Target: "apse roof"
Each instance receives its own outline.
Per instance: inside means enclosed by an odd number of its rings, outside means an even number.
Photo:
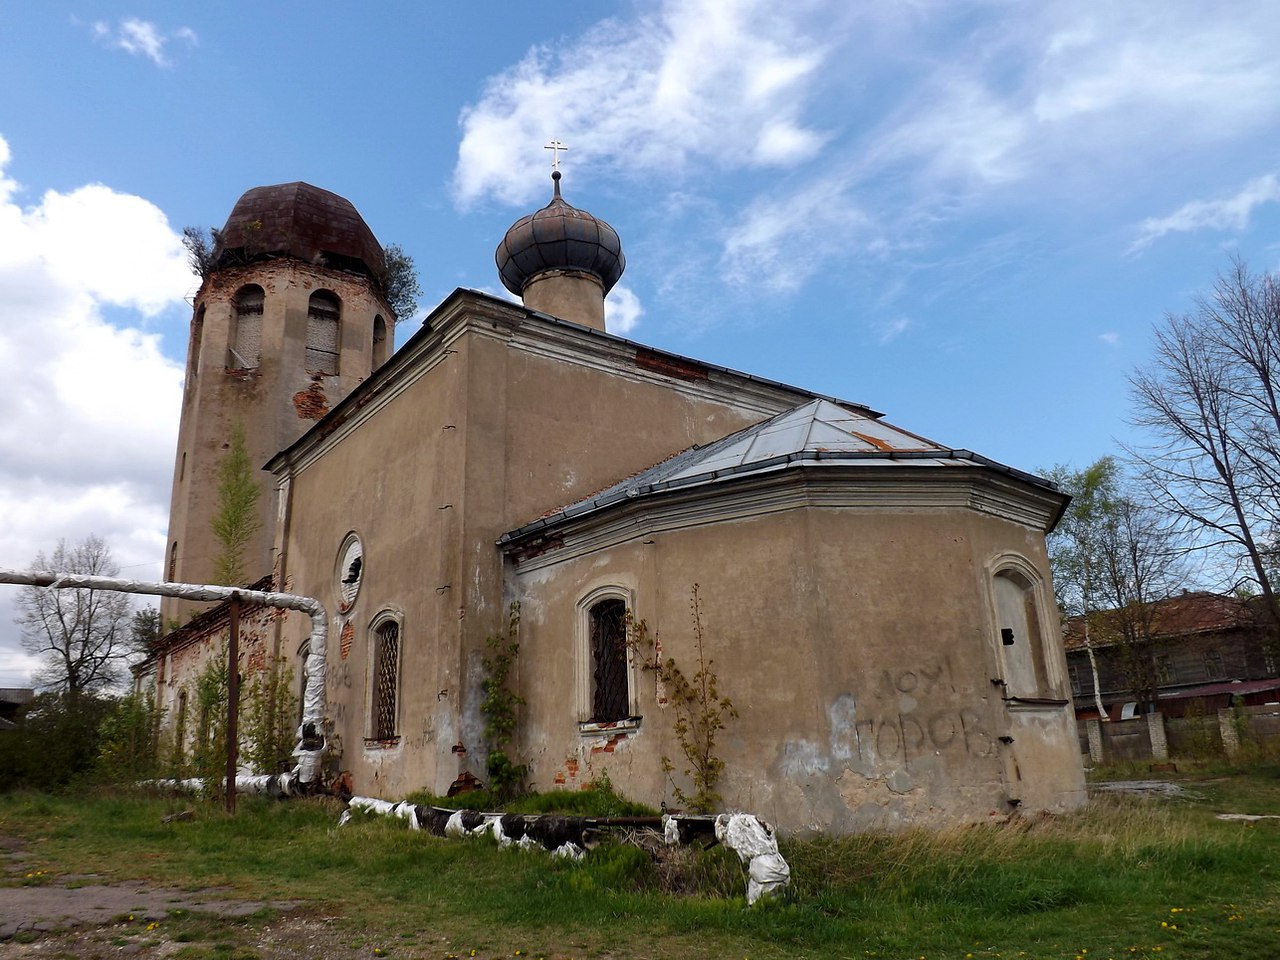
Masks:
[[[978,466],[1003,472],[1052,491],[1058,490],[1052,482],[1010,468],[967,450],[949,449],[885,422],[852,411],[825,399],[815,399],[706,445],[691,447],[594,495],[554,511],[533,522],[504,535],[500,542],[507,542],[560,521],[590,513],[622,501],[664,491],[803,466],[824,467],[857,465],[896,468]]]

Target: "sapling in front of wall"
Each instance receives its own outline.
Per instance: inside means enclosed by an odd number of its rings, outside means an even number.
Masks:
[[[482,688],[484,698],[480,707],[485,719],[484,735],[489,749],[486,767],[491,791],[502,800],[522,793],[528,770],[527,764],[517,763],[508,753],[517,725],[517,708],[526,702],[512,690],[509,684],[519,652],[518,631],[520,619],[520,606],[514,601],[508,609],[506,631],[491,635],[485,642],[490,652],[482,661],[485,673]]]
[[[674,761],[664,754],[660,762],[671,783],[674,798],[692,813],[712,813],[722,800],[717,788],[727,765],[717,752],[718,736],[738,714],[730,699],[718,693],[718,676],[713,668],[714,662],[707,654],[699,591],[699,584],[692,585],[690,605],[697,670],[692,677],[687,676],[672,657],[659,658],[656,637],[650,637],[646,621],[627,612],[628,642],[644,668],[654,671],[674,711],[673,732],[683,760]],[[681,775],[692,784],[688,792],[675,779],[677,765],[681,766]]]

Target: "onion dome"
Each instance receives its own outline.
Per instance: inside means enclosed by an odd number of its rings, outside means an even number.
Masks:
[[[385,261],[381,245],[351,202],[336,194],[303,182],[255,187],[246,192],[236,203],[218,240],[214,261],[219,267],[264,258],[287,256],[343,270],[351,270],[380,278],[385,272]]]
[[[548,205],[530,215],[523,217],[510,227],[496,251],[495,258],[503,285],[516,296],[523,296],[527,284],[549,270],[588,274],[598,279],[606,296],[624,272],[625,262],[618,234],[607,222],[572,206],[562,199],[560,191],[560,171],[552,173],[555,194]]]

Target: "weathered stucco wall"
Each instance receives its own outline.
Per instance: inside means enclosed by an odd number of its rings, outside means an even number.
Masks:
[[[237,424],[244,428],[250,461],[254,470],[301,435],[369,375],[374,366],[374,321],[381,316],[390,337],[395,322],[366,277],[286,259],[221,269],[207,278],[198,295],[193,315],[171,503],[166,577],[180,582],[211,583],[214,563],[220,549],[209,524],[217,510],[217,470]],[[312,374],[306,371],[305,354],[308,308],[312,293],[322,289],[332,291],[341,300],[340,349],[337,375]],[[263,287],[261,357],[257,367],[239,370],[229,356],[237,293],[248,283]],[[246,551],[246,575],[253,580],[273,572],[274,507],[265,475],[259,506],[260,529]],[[208,605],[166,597],[161,604],[164,619],[183,621]]]
[[[654,804],[673,798],[659,761],[663,754],[679,761],[672,714],[651,672],[632,669],[641,721],[635,732],[579,730],[580,708],[574,673],[582,661],[579,599],[612,584],[633,592],[635,612],[688,675],[696,670],[689,606],[691,586],[700,583],[703,628],[722,694],[731,698],[740,713],[721,736],[719,754],[728,764],[722,790],[727,806],[753,810],[787,829],[847,830],[971,820],[1012,812],[1011,798],[1026,810],[1067,808],[1083,800],[1083,781],[1069,704],[1035,706],[1014,717],[993,680],[1002,674],[988,568],[994,558],[1016,549],[1045,575],[1043,537],[1017,524],[964,509],[895,510],[806,508],[661,532],[636,519],[634,535],[617,544],[556,563],[554,549],[521,565],[513,590],[522,603],[522,738],[539,787],[580,784],[604,771],[628,795]],[[1052,634],[1043,655],[1061,665],[1061,642]],[[1060,686],[1043,692],[1047,698],[1067,699]]]
[[[571,502],[696,442],[706,442],[788,406],[804,396],[784,388],[756,387],[736,410],[729,387],[684,389],[685,381],[636,365],[631,347],[624,365],[610,357],[573,361],[569,339],[587,334],[530,320],[552,344],[525,335],[522,311],[482,304],[483,310],[440,319],[420,355],[408,362],[414,374],[394,377],[362,399],[361,410],[288,467],[285,577],[288,590],[317,597],[337,611],[336,557],[345,534],[356,531],[364,546],[363,586],[353,608],[332,620],[327,685],[330,707],[357,790],[391,798],[422,787],[441,793],[464,770],[484,777],[480,689],[486,638],[501,628],[505,614],[501,556],[494,543],[502,533],[555,507]],[[383,610],[393,611],[402,622],[397,741],[365,744],[370,728],[370,649],[373,619]],[[306,634],[293,628],[284,651],[294,658]]]

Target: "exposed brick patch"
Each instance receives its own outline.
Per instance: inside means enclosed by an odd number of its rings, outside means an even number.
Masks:
[[[340,652],[342,661],[348,658],[353,643],[354,635],[354,629],[351,622],[347,621],[342,628],[340,636]]]
[[[591,751],[593,754],[604,753],[614,753],[617,745],[627,740],[629,735],[627,732],[622,732],[611,735],[603,745],[592,746]]]
[[[709,369],[700,363],[688,359],[665,355],[649,349],[641,347],[636,350],[635,363],[637,367],[687,381],[702,380],[709,380]]]
[[[320,420],[329,412],[329,408],[322,384],[317,379],[305,390],[295,394],[292,399],[299,419]]]

